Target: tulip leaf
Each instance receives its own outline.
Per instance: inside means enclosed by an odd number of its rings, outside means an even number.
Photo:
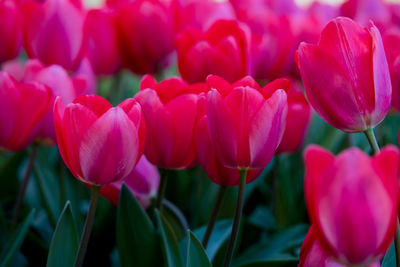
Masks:
[[[270,259],[268,259],[257,261],[247,263],[240,265],[233,265],[236,267],[262,267],[266,266],[271,267],[296,267],[298,264],[299,260],[298,258],[286,255],[282,255],[280,256],[276,256]]]
[[[215,224],[206,249],[208,256],[210,259],[212,261],[225,242],[229,239],[231,232],[231,231],[233,220],[229,219],[223,219],[225,220],[220,220],[215,223]],[[202,226],[204,227],[199,228],[194,231],[194,234],[201,240],[202,240],[206,229],[206,226]]]
[[[26,218],[23,222],[15,231],[11,237],[3,252],[0,256],[0,267],[3,267],[10,266],[15,256],[19,250],[31,225],[34,217],[35,212],[34,208]]]
[[[388,250],[385,255],[381,266],[384,267],[389,267],[396,266],[396,261],[395,248],[394,243],[393,243]]]
[[[47,267],[53,266],[58,267],[67,266],[73,266],[76,254],[79,244],[79,237],[77,229],[71,208],[70,202],[68,200],[60,216],[55,229],[52,239],[47,260]]]
[[[201,243],[200,242],[193,233],[189,230],[188,229],[187,234],[186,261],[186,267],[210,267],[212,266],[210,261]]]
[[[164,259],[166,266],[171,267],[182,267],[183,265],[178,244],[177,238],[168,222],[167,222],[163,216],[160,216],[160,213],[157,211],[155,212],[157,224],[161,235]]]
[[[120,261],[122,266],[159,266],[159,258],[154,255],[159,255],[160,248],[159,241],[159,237],[150,219],[136,199],[125,185],[123,185],[120,194],[119,203],[117,211],[116,234],[116,239]]]

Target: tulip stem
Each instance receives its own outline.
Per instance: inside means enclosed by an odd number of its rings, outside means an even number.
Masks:
[[[370,128],[365,131],[364,132],[372,149],[374,155],[380,151],[379,146],[376,139],[373,129],[374,128]]]
[[[168,176],[169,171],[164,169],[162,169],[161,174],[162,172],[161,178],[160,185],[158,189],[157,195],[155,208],[161,212],[162,210],[162,204],[166,189]]]
[[[82,234],[80,243],[77,255],[75,261],[74,265],[75,267],[79,267],[82,265],[86,251],[93,224],[97,205],[98,198],[100,190],[100,186],[94,185],[92,185],[92,190],[90,204],[84,227],[84,230]]]
[[[230,266],[230,264],[232,257],[233,251],[235,247],[236,239],[239,228],[242,213],[244,196],[246,180],[247,173],[247,169],[240,169],[239,185],[237,202],[232,229],[230,238],[227,250],[225,257],[223,266],[226,267]]]
[[[394,245],[395,243],[396,259],[397,267],[400,267],[400,232],[399,221],[397,218],[397,229],[396,231]]]
[[[30,155],[28,163],[21,186],[19,192],[15,208],[15,211],[13,216],[12,223],[11,232],[13,232],[14,231],[17,224],[18,219],[22,203],[31,175],[33,168],[34,163],[37,152],[37,146],[38,145],[34,144],[32,146],[32,150]]]
[[[227,190],[227,186],[219,186],[219,189],[215,204],[211,213],[209,221],[203,238],[202,243],[203,247],[206,248],[210,237],[217,218],[224,198]]]

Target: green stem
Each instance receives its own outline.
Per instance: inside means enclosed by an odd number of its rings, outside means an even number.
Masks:
[[[28,184],[30,179],[32,170],[33,168],[34,162],[37,152],[37,145],[33,144],[35,145],[32,145],[32,150],[29,159],[28,163],[24,176],[21,187],[20,188],[17,200],[13,217],[12,222],[11,232],[13,232],[14,231],[17,224],[18,218],[22,203],[26,190]]]
[[[396,259],[397,267],[400,267],[400,233],[399,222],[397,218],[397,228],[395,236],[394,245],[395,243]]]
[[[75,267],[79,267],[82,265],[86,251],[93,224],[97,205],[98,198],[100,190],[100,186],[94,185],[92,187],[92,191],[89,209],[86,219],[84,227],[77,255],[75,261],[74,265]]]
[[[211,213],[209,221],[203,238],[202,243],[204,248],[206,248],[210,237],[217,218],[224,198],[227,190],[227,186],[220,186],[219,189],[215,204]]]
[[[65,166],[62,160],[60,158],[59,163],[59,169],[60,187],[60,197],[61,207],[63,207],[65,205],[66,201],[66,191],[65,174]]]
[[[246,180],[247,173],[247,169],[240,169],[239,186],[238,191],[238,195],[235,214],[230,238],[227,250],[225,257],[223,266],[226,267],[230,266],[230,264],[232,257],[233,251],[235,247],[236,239],[239,228],[242,212],[244,196]]]
[[[159,210],[161,213],[162,208],[162,204],[165,193],[166,188],[167,184],[168,175],[169,171],[167,170],[162,170],[161,173],[162,174],[161,177],[160,185],[158,189],[157,195],[155,208]]]
[[[379,146],[376,139],[374,132],[372,128],[370,128],[365,131],[364,132],[372,149],[374,155],[380,151]]]

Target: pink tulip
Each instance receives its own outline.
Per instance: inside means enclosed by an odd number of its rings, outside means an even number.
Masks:
[[[285,90],[287,94],[288,108],[285,130],[281,141],[277,149],[277,153],[290,153],[294,152],[299,149],[305,140],[306,134],[310,125],[312,114],[312,110],[305,97],[303,92],[295,85],[293,81],[282,79],[280,79],[275,81],[281,83],[274,85],[278,88],[286,89]]]
[[[210,75],[207,79],[207,88],[210,90],[207,97],[207,115],[211,142],[217,158],[224,166],[234,168],[263,168],[268,164],[275,152],[282,138],[286,121],[287,109],[287,99],[285,91],[278,87],[266,86],[262,88],[249,76],[246,77],[232,84],[215,75]]]
[[[121,58],[116,27],[115,15],[112,12],[105,9],[93,9],[88,12],[86,19],[88,30],[88,55],[94,67],[95,72],[99,75],[108,75],[116,73],[120,68],[121,62]]]
[[[0,44],[1,42],[0,51],[0,63],[17,57],[21,47],[22,41],[22,15],[17,4],[16,0],[2,0],[0,3]]]
[[[145,152],[147,159],[154,164],[162,168],[177,169],[189,167],[193,164],[195,159],[194,130],[196,124],[198,120],[198,110],[197,106],[198,98],[196,85],[190,86],[180,78],[169,78],[157,84],[152,76],[147,75],[143,77],[140,86],[140,91],[134,98],[141,104],[146,122],[146,134],[147,132]]]
[[[151,203],[151,199],[156,195],[158,188],[160,180],[160,175],[157,168],[148,161],[145,156],[142,156],[136,166],[128,176],[123,179],[119,181],[102,187],[99,193],[102,195],[115,205],[118,205],[119,197],[123,182],[124,183],[140,203],[143,208],[148,208]]]
[[[223,20],[217,20],[205,33],[195,28],[190,28],[178,35],[177,42],[178,69],[183,79],[190,83],[203,82],[209,74],[213,74],[218,75],[231,82],[240,79],[249,73],[249,33],[245,25],[241,25],[237,21]]]
[[[65,163],[75,177],[83,182],[100,186],[116,182],[128,176],[140,158],[144,149],[145,125],[140,105],[134,99],[127,99],[116,107],[112,107],[105,99],[95,95],[89,95],[77,97],[72,103],[65,106],[59,97],[56,99],[54,107],[54,120],[57,137],[57,141],[60,153]]]
[[[369,29],[364,29],[350,19],[340,17],[333,20],[325,26],[317,45],[301,43],[297,53],[297,62],[310,104],[323,119],[333,126],[346,132],[360,132],[374,127],[382,121],[390,108],[391,96],[391,88],[389,71],[384,49],[379,31],[373,24]]]
[[[300,255],[300,261],[298,267],[345,267],[345,265],[339,263],[334,261],[330,255],[324,251],[319,242],[317,238],[316,232],[313,226],[311,226],[303,243],[301,248]],[[378,261],[366,266],[369,267],[380,267],[380,262]]]
[[[122,54],[125,66],[132,70],[135,73],[139,74],[152,73],[152,74],[159,73],[168,63],[168,57],[174,48],[173,40],[174,42],[175,27],[173,17],[173,9],[170,3],[166,3],[166,1],[156,0],[138,0],[133,2],[125,1],[121,1],[118,5],[118,31],[122,50]]]
[[[84,24],[84,13],[72,1],[66,0],[46,0],[42,3],[32,1],[23,2],[24,18],[24,41],[26,51],[29,57],[38,59],[47,65],[54,64],[60,65],[69,70],[73,69],[77,66],[84,54],[86,30]]]
[[[347,17],[354,19],[358,23],[366,27],[371,19],[379,25],[384,25],[390,22],[391,16],[390,11],[384,0],[346,0],[340,7],[341,15]]]
[[[22,83],[18,82],[5,72],[0,72],[0,147],[14,151],[22,150],[32,142],[37,137],[32,132],[51,107],[51,91],[45,86],[36,82]]]
[[[364,266],[378,261],[385,253],[392,241],[397,227],[397,217],[399,194],[398,172],[399,166],[399,151],[393,146],[388,146],[372,158],[357,148],[350,148],[336,156],[315,145],[307,149],[304,157],[306,169],[305,176],[305,191],[307,208],[312,222],[315,228],[321,246],[336,260],[347,266],[359,265]]]

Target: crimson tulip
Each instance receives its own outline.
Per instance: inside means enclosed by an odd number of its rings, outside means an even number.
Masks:
[[[84,54],[86,39],[86,28],[84,22],[84,13],[71,0],[46,0],[42,3],[31,0],[23,2],[24,18],[24,43],[26,51],[29,57],[38,59],[47,65],[52,64],[58,64],[69,70],[76,68]]]
[[[198,100],[197,89],[195,85],[191,86],[181,79],[173,77],[165,80],[157,84],[154,78],[149,75],[145,75],[140,84],[140,91],[134,98],[141,104],[146,122],[146,131],[147,135],[146,140],[145,154],[149,161],[160,167],[170,169],[177,169],[189,167],[194,163],[196,155],[194,141],[194,129],[198,119],[198,111],[197,104]]]
[[[140,105],[133,99],[127,99],[116,107],[112,107],[106,100],[96,95],[85,95],[77,98],[70,104],[65,107],[62,101],[59,97],[55,100],[54,111],[54,120],[58,146],[62,157],[65,163],[75,177],[83,182],[98,186],[106,185],[121,180],[130,174],[142,154],[144,149],[145,127],[144,120]]]
[[[361,132],[373,128],[383,120],[390,107],[392,93],[388,66],[379,30],[372,24],[369,29],[364,29],[349,18],[339,17],[329,22],[322,31],[320,39],[317,45],[301,43],[297,53],[297,62],[310,104],[323,119],[333,126],[346,132]]]
[[[207,97],[207,116],[211,141],[218,159],[224,166],[234,168],[263,168],[268,164],[275,152],[282,138],[285,127],[287,111],[287,97],[285,91],[280,88],[278,83],[262,88],[249,76],[246,77],[232,84],[219,77],[211,74],[207,79],[207,86],[210,90]]]
[[[174,42],[175,27],[173,17],[173,9],[171,5],[165,1],[157,0],[138,0],[132,2],[126,1],[122,1],[118,5],[117,26],[122,52],[123,64],[135,73],[140,74],[150,73],[153,74],[159,73],[168,63],[168,57],[174,48]]]
[[[372,158],[357,148],[349,148],[336,156],[318,146],[312,145],[306,151],[304,157],[306,169],[305,176],[305,189],[307,209],[317,234],[318,240],[324,250],[328,253],[337,261],[347,266],[359,265],[364,266],[378,261],[385,253],[392,241],[397,227],[397,218],[399,194],[398,172],[399,166],[399,152],[395,146],[387,146]]]
[[[117,182],[101,187],[100,194],[102,195],[115,205],[118,205],[120,191],[122,187],[123,182],[136,198],[142,206],[143,208],[147,208],[151,204],[151,200],[155,195],[157,191],[159,185],[160,179],[160,175],[157,168],[148,161],[143,155],[133,170],[123,179]]]
[[[15,151],[21,150],[28,146],[36,137],[32,132],[51,107],[51,92],[45,85],[34,82],[22,83],[17,82],[15,79],[5,72],[1,71],[0,76],[0,147],[10,150]]]
[[[17,57],[21,47],[22,41],[22,15],[17,4],[16,0],[2,0],[0,3],[0,41],[1,45],[0,50],[0,63]]]
[[[183,79],[190,83],[203,82],[209,74],[213,74],[218,75],[230,82],[237,80],[245,76],[249,73],[249,41],[250,39],[248,29],[243,25],[236,21],[230,20],[218,20],[205,32],[195,28],[189,28],[179,34],[176,41],[177,45],[178,69]]]

